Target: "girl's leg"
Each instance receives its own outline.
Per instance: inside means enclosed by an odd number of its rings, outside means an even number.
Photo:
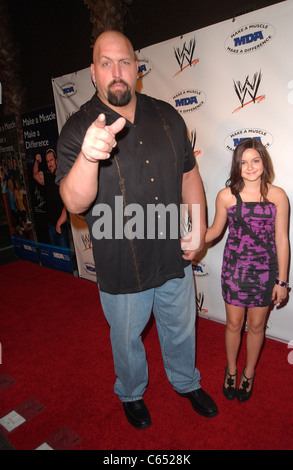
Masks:
[[[261,348],[263,344],[264,336],[265,323],[267,315],[268,309],[267,307],[256,307],[252,308],[249,308],[247,314],[247,359],[246,366],[242,374],[239,385],[237,398],[241,402],[248,400],[252,393],[256,365],[259,357]]]
[[[247,359],[245,371],[245,374],[247,378],[253,377],[255,370],[256,365],[259,357],[261,348],[263,344],[264,338],[266,320],[268,311],[268,307],[256,307],[254,308],[249,308],[247,312]]]
[[[228,372],[233,376],[236,372],[237,368],[236,363],[240,345],[241,337],[241,332],[244,320],[245,308],[231,305],[226,303],[226,312],[227,320],[225,334],[225,340],[227,360],[227,366]]]

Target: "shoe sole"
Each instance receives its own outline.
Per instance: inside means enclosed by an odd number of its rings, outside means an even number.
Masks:
[[[194,410],[195,411],[200,415],[207,418],[211,418],[216,416],[220,413],[218,412],[220,411],[216,410],[208,414],[205,413],[198,409],[191,403],[192,407]]]
[[[237,390],[235,389],[234,395],[231,395],[227,394],[226,390],[223,386],[223,394],[224,396],[227,400],[231,401],[235,399],[237,395]]]
[[[197,408],[196,406],[189,397],[184,394],[182,394],[178,392],[176,392],[178,395],[189,400],[193,409],[200,415],[204,417],[211,418],[217,416],[219,413],[218,409],[216,409],[208,414],[203,412],[203,411]]]
[[[150,422],[149,422],[142,424],[139,425],[133,422],[126,416],[127,420],[131,426],[138,430],[146,429],[146,428],[150,427],[152,423]]]
[[[248,396],[244,397],[237,395],[237,400],[242,403],[247,401],[251,398],[252,394],[251,394]]]

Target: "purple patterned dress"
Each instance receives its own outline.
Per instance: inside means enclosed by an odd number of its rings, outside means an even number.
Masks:
[[[256,307],[269,306],[272,301],[271,296],[278,270],[275,241],[275,225],[276,207],[273,203],[267,202],[256,203],[252,202],[242,202],[241,196],[236,194],[237,204],[228,208],[228,218],[229,232],[224,251],[221,280],[223,297],[226,303],[237,306],[246,307]]]

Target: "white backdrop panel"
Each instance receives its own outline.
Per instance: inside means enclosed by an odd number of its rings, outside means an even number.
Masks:
[[[136,52],[139,62],[139,73],[138,90],[171,103],[184,118],[193,144],[194,152],[205,187],[208,209],[208,224],[213,222],[216,194],[224,186],[229,174],[232,152],[239,139],[247,137],[257,137],[267,146],[272,158],[276,175],[275,184],[283,187],[291,201],[292,197],[293,151],[292,131],[293,93],[293,64],[290,47],[293,43],[293,0],[284,2],[159,43]],[[220,274],[226,233],[222,240],[204,253],[195,268],[199,314],[220,322],[225,322],[225,311],[220,288]],[[66,120],[81,104],[90,99],[94,91],[88,68],[78,72],[52,80],[59,130]],[[283,341],[289,341],[293,339],[292,322],[292,297],[282,309],[274,308],[268,321],[267,336]]]

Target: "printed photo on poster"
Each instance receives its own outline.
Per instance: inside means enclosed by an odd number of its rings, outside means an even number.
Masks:
[[[0,166],[1,188],[9,228],[14,248],[17,256],[38,262],[34,240],[31,217],[30,213],[29,200],[26,187],[22,162],[19,150],[19,146],[16,127],[15,116],[13,115],[8,117],[0,123]]]
[[[39,251],[42,264],[72,272],[68,222],[68,214],[59,193],[59,188],[55,181],[57,166],[56,146],[58,137],[56,115],[54,106],[50,106],[45,108],[33,111],[22,115],[22,122],[26,160],[30,189],[32,195],[33,207]]]

